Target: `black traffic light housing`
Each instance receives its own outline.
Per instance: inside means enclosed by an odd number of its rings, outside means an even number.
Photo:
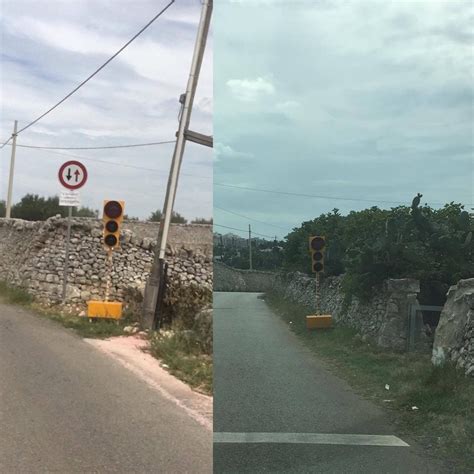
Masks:
[[[326,247],[326,240],[324,236],[310,236],[309,239],[309,249],[311,253],[312,267],[313,272],[318,274],[324,272],[324,255]]]
[[[120,246],[120,229],[124,215],[124,201],[108,200],[104,201],[103,214],[103,222],[104,226],[103,231],[103,242],[107,250],[112,250]]]

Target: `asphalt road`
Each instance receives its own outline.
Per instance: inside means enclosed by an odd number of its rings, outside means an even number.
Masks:
[[[357,395],[347,383],[328,371],[326,366],[311,353],[255,293],[214,293],[214,473],[345,473],[349,474],[416,473],[437,473],[445,471],[407,440],[400,439],[384,413],[373,404]],[[366,439],[375,440],[370,435],[381,435],[388,440],[406,441],[410,446],[346,445],[361,436],[335,436],[331,435],[369,435]],[[320,441],[296,441],[302,437],[311,435],[293,435],[308,432]],[[326,437],[332,444],[320,444]]]
[[[212,434],[182,410],[121,365],[100,352],[69,331],[52,322],[15,307],[0,304],[0,472],[9,474],[38,473],[212,473]]]

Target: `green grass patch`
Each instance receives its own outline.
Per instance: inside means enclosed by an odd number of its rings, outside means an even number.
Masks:
[[[34,311],[41,316],[46,317],[63,325],[64,327],[72,329],[80,336],[86,338],[105,338],[122,335],[124,334],[123,329],[126,325],[130,324],[130,318],[127,314],[119,321],[100,319],[89,321],[89,318],[67,314],[56,308],[47,308],[35,302],[34,297],[28,293],[23,289],[9,285],[5,281],[0,281],[0,298],[2,302],[9,304],[14,304],[24,306]]]
[[[311,313],[303,306],[288,302],[276,295],[267,295],[266,300],[270,307],[286,321],[293,332],[297,334],[310,349],[327,363],[328,367],[350,383],[358,392],[386,409],[393,421],[404,435],[414,439],[428,450],[430,454],[440,458],[449,464],[449,472],[474,472],[474,381],[448,363],[442,367],[433,367],[430,360],[430,354],[420,353],[396,353],[383,350],[370,340],[363,341],[352,328],[337,326],[332,329],[308,331],[305,325],[305,316]],[[384,389],[387,383],[391,389]]]
[[[33,297],[23,289],[15,287],[8,285],[5,281],[0,281],[0,298],[5,302],[11,304],[17,304],[21,305],[26,306],[30,305],[33,301]]]
[[[150,339],[150,350],[152,354],[166,365],[169,372],[188,384],[196,390],[209,395],[212,395],[213,379],[213,367],[212,356],[207,354],[203,354],[199,343],[191,331],[178,330],[174,331],[153,334]]]

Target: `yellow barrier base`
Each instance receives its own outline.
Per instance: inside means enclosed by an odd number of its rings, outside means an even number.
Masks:
[[[332,327],[332,316],[330,315],[308,315],[310,316],[306,316],[306,325],[307,329],[321,329],[328,328]]]
[[[122,302],[90,301],[88,301],[88,307],[87,316],[90,318],[100,318],[117,319],[121,319],[122,315]]]

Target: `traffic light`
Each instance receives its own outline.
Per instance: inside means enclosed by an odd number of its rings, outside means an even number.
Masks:
[[[312,263],[312,271],[316,273],[320,273],[324,272],[324,254],[326,245],[326,241],[324,236],[311,236],[309,239],[309,249],[311,253]]]
[[[104,200],[103,215],[103,222],[104,226],[103,231],[103,242],[107,249],[110,250],[120,246],[119,236],[120,238],[120,227],[123,220],[124,212],[124,201]]]

